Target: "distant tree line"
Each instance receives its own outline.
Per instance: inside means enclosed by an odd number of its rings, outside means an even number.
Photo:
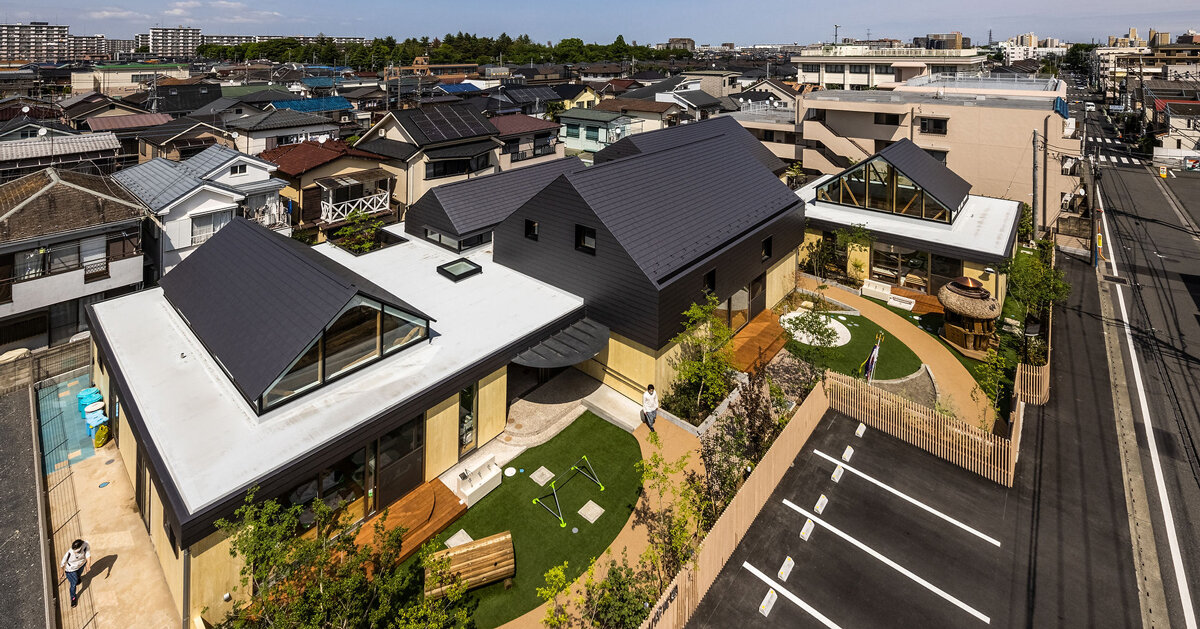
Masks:
[[[566,38],[553,45],[534,42],[528,35],[522,34],[514,39],[504,32],[496,38],[459,33],[437,38],[408,38],[399,42],[393,37],[377,38],[367,43],[336,44],[331,38],[320,36],[315,43],[306,45],[291,37],[230,46],[202,45],[196,50],[201,57],[236,61],[265,59],[276,62],[342,64],[361,69],[376,69],[391,65],[409,65],[416,56],[429,55],[431,63],[496,63],[502,58],[507,63],[570,63],[616,61],[628,58],[644,60],[690,59],[691,53],[683,49],[658,50],[644,45],[634,46],[627,44],[620,34],[611,44],[584,43],[580,38]]]

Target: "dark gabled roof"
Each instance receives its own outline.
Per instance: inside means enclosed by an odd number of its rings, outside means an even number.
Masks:
[[[701,90],[695,90],[681,91],[673,92],[676,96],[696,108],[707,108],[720,106],[721,102],[716,98]]]
[[[234,107],[243,101],[237,98],[223,96],[212,101],[188,114],[190,116],[214,116]]]
[[[343,92],[340,95],[345,98],[350,99],[359,99],[374,95],[378,95],[385,96],[387,93],[377,87],[367,86]]]
[[[405,142],[384,138],[378,138],[355,144],[355,147],[383,156],[394,159],[403,160],[407,160],[419,150],[418,146]]]
[[[560,113],[559,116],[560,121],[564,119],[589,121],[607,124],[624,116],[620,112],[606,111],[593,108],[586,108],[577,106]]]
[[[631,78],[639,81],[652,80],[661,80],[667,78],[666,76],[659,72],[654,70],[644,70],[633,74]]]
[[[546,86],[516,87],[514,86],[502,86],[494,92],[498,95],[514,103],[527,103],[555,101],[561,99],[556,91]]]
[[[471,142],[456,144],[448,146],[426,149],[425,155],[431,159],[462,159],[474,157],[497,148],[496,142],[489,138]]]
[[[595,165],[585,170],[565,175],[566,179],[648,278],[660,286],[747,232],[794,208],[800,202],[794,192],[748,153],[745,144],[726,134],[720,134],[691,143]]]
[[[219,129],[201,121],[186,117],[182,117],[163,124],[147,128],[137,134],[138,139],[157,145],[180,137],[191,138],[204,133],[210,133],[223,136],[224,132]]]
[[[564,83],[548,86],[554,90],[560,99],[574,99],[581,93],[588,89],[590,86],[583,84]]]
[[[622,98],[633,98],[654,100],[656,94],[671,91],[685,80],[682,75],[678,75],[648,86],[629,90],[622,94]]]
[[[728,135],[733,143],[742,146],[745,151],[770,171],[780,174],[786,168],[785,164],[733,118],[726,116],[719,116],[702,121],[628,136],[595,153],[595,160],[597,164],[626,156],[673,147],[720,135]]]
[[[103,176],[48,168],[0,185],[0,244],[48,236],[59,233],[84,229],[95,226],[134,220],[145,216],[145,207],[136,197]]]
[[[497,135],[498,131],[482,114],[467,106],[457,104],[431,107],[426,109],[409,109],[392,111],[391,114],[408,135],[421,147],[438,143],[477,137]]]
[[[79,131],[56,120],[50,119],[37,119],[25,114],[12,118],[0,126],[0,135],[11,132],[26,126],[31,126],[50,129],[63,132],[70,135],[78,135]]]
[[[946,166],[907,138],[903,138],[880,151],[877,156],[888,162],[950,210],[957,211],[970,192],[971,185]]]
[[[213,145],[194,155],[178,163],[176,167],[178,171],[185,172],[196,177],[205,178],[217,170],[235,160],[240,159],[255,162],[269,169],[274,169],[275,165],[257,157],[242,153],[237,150],[219,144]]]
[[[318,115],[290,109],[278,109],[254,114],[230,121],[225,125],[229,128],[250,131],[257,131],[331,124],[327,118]]]
[[[257,400],[358,293],[427,319],[426,315],[389,292],[302,243],[241,218],[235,218],[159,280],[165,296],[213,357],[218,361],[247,401]]]
[[[679,105],[672,101],[657,101],[642,99],[629,99],[622,97],[601,100],[593,109],[601,111],[609,111],[622,113],[633,112],[664,114],[673,108],[679,109]]]
[[[301,96],[285,90],[267,88],[239,95],[235,92],[234,96],[242,102],[249,104],[259,104],[264,105],[270,102],[292,100],[302,100]],[[229,92],[229,87],[224,89]]]
[[[581,170],[585,165],[576,156],[561,159],[443,185],[432,188],[407,210],[406,225],[418,230],[426,226],[457,237],[463,237],[489,228],[499,223],[560,175]]]

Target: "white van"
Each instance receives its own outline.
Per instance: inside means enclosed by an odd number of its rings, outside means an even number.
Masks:
[[[1096,107],[1094,103],[1092,102],[1086,102],[1085,105],[1085,112],[1092,112],[1096,111]]]

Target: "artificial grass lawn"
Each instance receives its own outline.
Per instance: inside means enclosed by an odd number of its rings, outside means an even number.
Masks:
[[[834,371],[849,375],[855,375],[868,356],[874,345],[877,333],[883,330],[884,339],[880,347],[880,354],[874,377],[877,381],[901,378],[912,374],[920,368],[921,362],[912,350],[895,339],[878,325],[864,316],[834,315],[835,319],[846,325],[851,334],[850,343],[829,349],[828,368]],[[798,341],[788,341],[788,348],[794,355],[799,347]]]
[[[573,581],[584,572],[592,558],[600,558],[628,520],[640,493],[640,479],[634,466],[641,458],[639,443],[632,435],[589,412],[585,413],[548,442],[525,451],[506,466],[525,470],[511,477],[503,477],[502,483],[434,539],[440,548],[444,548],[444,540],[463,528],[474,540],[506,531],[512,531],[516,562],[512,589],[505,590],[502,582],[469,591],[478,603],[473,617],[479,627],[496,627],[541,605],[535,588],[545,585],[544,575],[547,570],[566,561],[568,582]],[[563,529],[555,516],[531,501],[550,493],[549,482],[543,489],[528,477],[542,465],[557,475],[558,495],[566,525]],[[604,487],[604,491],[585,476],[567,471],[582,455],[586,455]],[[590,524],[577,512],[590,499],[606,510],[594,524]],[[546,499],[553,508],[553,496]]]

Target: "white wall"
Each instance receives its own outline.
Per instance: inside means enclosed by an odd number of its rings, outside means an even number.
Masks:
[[[0,305],[0,318],[47,307],[62,302],[141,282],[143,278],[143,256],[135,256],[112,262],[109,266],[109,277],[102,280],[85,283],[83,269],[50,275],[37,279],[15,283],[12,288],[13,298],[12,302]]]
[[[284,128],[251,132],[239,132],[239,136],[235,142],[237,150],[250,155],[256,155],[276,147],[273,139],[281,136],[294,135],[301,135],[301,140],[316,139],[323,135],[336,134],[337,129],[336,125],[325,124],[291,128]]]
[[[225,166],[221,171],[209,178],[210,181],[234,187],[266,181],[271,178],[272,170],[267,168],[260,162],[254,160],[242,159]],[[247,164],[246,173],[242,175],[230,175],[230,166],[235,164]]]
[[[237,199],[226,194],[208,190],[203,190],[181,202],[159,217],[163,224],[163,273],[165,273],[193,249],[191,233],[191,218],[197,215],[224,210],[229,210],[236,213]]]

